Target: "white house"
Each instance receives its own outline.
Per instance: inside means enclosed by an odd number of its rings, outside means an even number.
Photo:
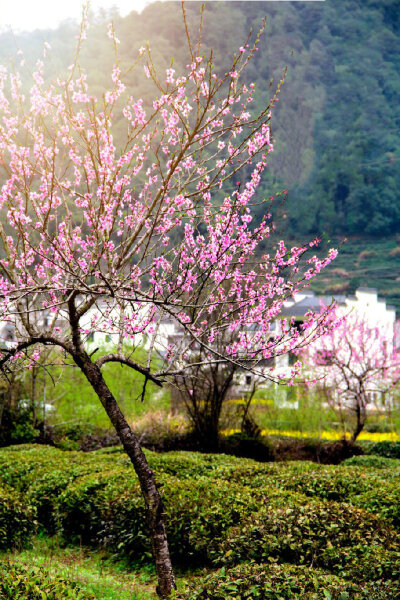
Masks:
[[[91,308],[82,320],[81,326],[85,333],[89,350],[97,348],[116,348],[119,340],[118,330],[121,314],[118,305],[110,304],[110,300],[100,300]],[[353,296],[338,295],[334,299],[341,313],[356,311],[371,325],[384,324],[394,332],[396,313],[394,307],[386,304],[385,300],[378,297],[377,289],[368,288],[358,288]],[[310,311],[319,312],[322,305],[329,305],[333,300],[332,296],[318,296],[310,290],[298,294],[292,299],[285,302],[284,307],[271,328],[271,335],[279,334],[281,318],[293,319],[299,324],[304,321],[306,313]],[[167,349],[169,342],[174,345],[180,341],[181,337],[172,319],[165,313],[156,316],[151,334],[145,336],[139,332],[135,334],[133,342],[135,346],[141,346],[147,350],[151,348],[162,355]],[[273,367],[273,376],[287,376],[291,366],[298,357],[285,354],[266,361],[260,367],[269,372]],[[8,348],[13,347],[18,337],[13,324],[9,322],[0,322],[0,347]],[[254,383],[254,376],[244,370],[237,375],[237,394],[242,394],[251,389]],[[285,393],[280,393],[276,387],[276,397],[280,397],[279,405],[285,405]],[[146,311],[142,309],[137,313],[137,323],[146,318]],[[43,314],[38,316],[41,325],[46,325],[47,316]],[[132,316],[134,307],[130,306],[126,310],[126,314]],[[287,405],[296,408],[298,403],[294,402]],[[267,381],[265,385],[272,385]]]
[[[388,332],[389,343],[397,344],[395,337],[396,330],[395,326],[396,318],[396,312],[395,307],[387,304],[385,299],[379,298],[377,290],[373,288],[364,288],[362,287],[357,289],[354,296],[347,296],[341,295],[334,298],[330,296],[316,296],[313,292],[309,292],[297,295],[292,301],[287,302],[281,313],[281,317],[288,318],[294,318],[296,322],[300,324],[305,318],[306,313],[310,311],[319,312],[321,305],[328,306],[335,300],[338,316],[354,313],[364,321],[368,327],[374,328],[378,326]],[[284,369],[288,370],[292,362],[297,360],[297,356],[289,355],[285,356],[286,362]],[[319,374],[322,378],[329,368],[329,366],[321,367]],[[294,408],[298,408],[298,402],[294,402],[288,405]],[[286,404],[285,399],[283,396],[283,403]],[[376,397],[381,396],[377,392]]]
[[[16,342],[16,338],[15,327],[13,323],[6,321],[0,321],[0,349],[10,349],[14,347]]]

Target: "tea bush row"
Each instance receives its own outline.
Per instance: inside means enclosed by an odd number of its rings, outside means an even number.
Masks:
[[[229,569],[223,568],[208,576],[197,579],[194,587],[179,597],[183,600],[354,600],[394,600],[400,597],[400,584],[395,582],[382,580],[371,582],[350,582],[319,569],[302,566],[274,563],[260,566],[250,561]]]
[[[359,443],[366,455],[378,455],[384,457],[396,459],[400,459],[400,442],[385,441],[377,442],[367,441],[363,441]]]
[[[17,448],[0,450],[0,477],[4,485],[12,486],[22,494],[27,502],[36,507],[39,524],[49,533],[59,532],[68,541],[105,546],[136,559],[148,555],[150,550],[146,528],[144,507],[136,477],[131,466],[120,453],[102,453],[86,455],[79,453],[66,453],[47,447]],[[223,536],[225,531],[256,510],[263,493],[254,494],[251,489],[237,483],[231,483],[222,478],[211,485],[208,477],[200,476],[190,482],[185,478],[181,479],[160,469],[159,482],[165,489],[165,499],[168,515],[168,526],[171,549],[175,559],[185,559],[190,555],[194,561],[207,561],[210,540],[217,540]]]
[[[0,550],[16,547],[21,547],[26,541],[36,530],[37,523],[36,518],[36,508],[26,503],[15,490],[0,487]]]
[[[88,595],[81,591],[76,583],[60,577],[51,577],[44,570],[34,567],[26,567],[4,562],[0,562],[0,600],[94,600],[94,596]]]
[[[261,464],[248,460],[224,456],[174,452],[161,455],[149,453],[148,457],[163,491],[168,518],[167,525],[173,561],[188,565],[225,565],[230,568],[249,558],[261,563],[273,560],[323,568],[343,578],[366,581],[382,579],[395,580],[400,577],[400,538],[390,523],[397,524],[400,502],[395,502],[399,492],[398,469],[392,462],[375,469],[353,459],[351,464],[342,467],[324,466],[307,463]],[[68,541],[103,546],[119,554],[137,560],[150,556],[143,503],[136,477],[127,457],[117,449],[86,454],[60,451],[51,447],[28,447],[0,449],[0,480],[9,493],[21,495],[27,507],[34,505],[39,525],[50,533],[58,532]]]
[[[272,559],[296,564],[311,565],[350,579],[354,578],[366,581],[383,579],[392,580],[400,580],[400,536],[375,515],[344,503],[313,501],[303,505],[268,505],[236,527],[231,528],[218,549],[216,562],[232,565],[251,559],[259,563],[265,563]]]

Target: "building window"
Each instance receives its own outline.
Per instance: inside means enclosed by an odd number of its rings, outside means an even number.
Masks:
[[[246,375],[246,385],[251,385],[252,379],[251,375]]]
[[[303,321],[301,320],[295,320],[292,326],[295,329],[300,333],[304,332],[303,331]]]
[[[274,356],[271,357],[262,361],[262,365],[265,367],[274,367],[275,363],[275,360]]]

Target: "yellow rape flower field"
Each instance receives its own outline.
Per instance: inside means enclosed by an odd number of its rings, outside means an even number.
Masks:
[[[260,432],[264,436],[269,436],[273,435],[280,436],[285,436],[299,438],[315,438],[329,440],[333,441],[343,439],[343,433],[339,431],[303,432],[305,431],[291,430],[264,429]],[[389,432],[383,433],[362,431],[357,440],[361,441],[362,440],[377,442],[389,441],[394,442],[400,441],[400,435],[394,432]],[[240,429],[227,429],[222,433],[225,435],[231,435],[235,433],[239,433]],[[345,438],[350,439],[351,435],[348,431]]]

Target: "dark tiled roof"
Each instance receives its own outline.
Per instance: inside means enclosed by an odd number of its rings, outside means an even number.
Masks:
[[[345,304],[346,297],[342,295],[333,297],[331,296],[314,296],[309,296],[294,304],[290,306],[284,307],[280,313],[280,316],[290,317],[293,316],[303,316],[310,311],[315,312],[319,312],[322,306],[329,306],[334,300],[338,304]]]

